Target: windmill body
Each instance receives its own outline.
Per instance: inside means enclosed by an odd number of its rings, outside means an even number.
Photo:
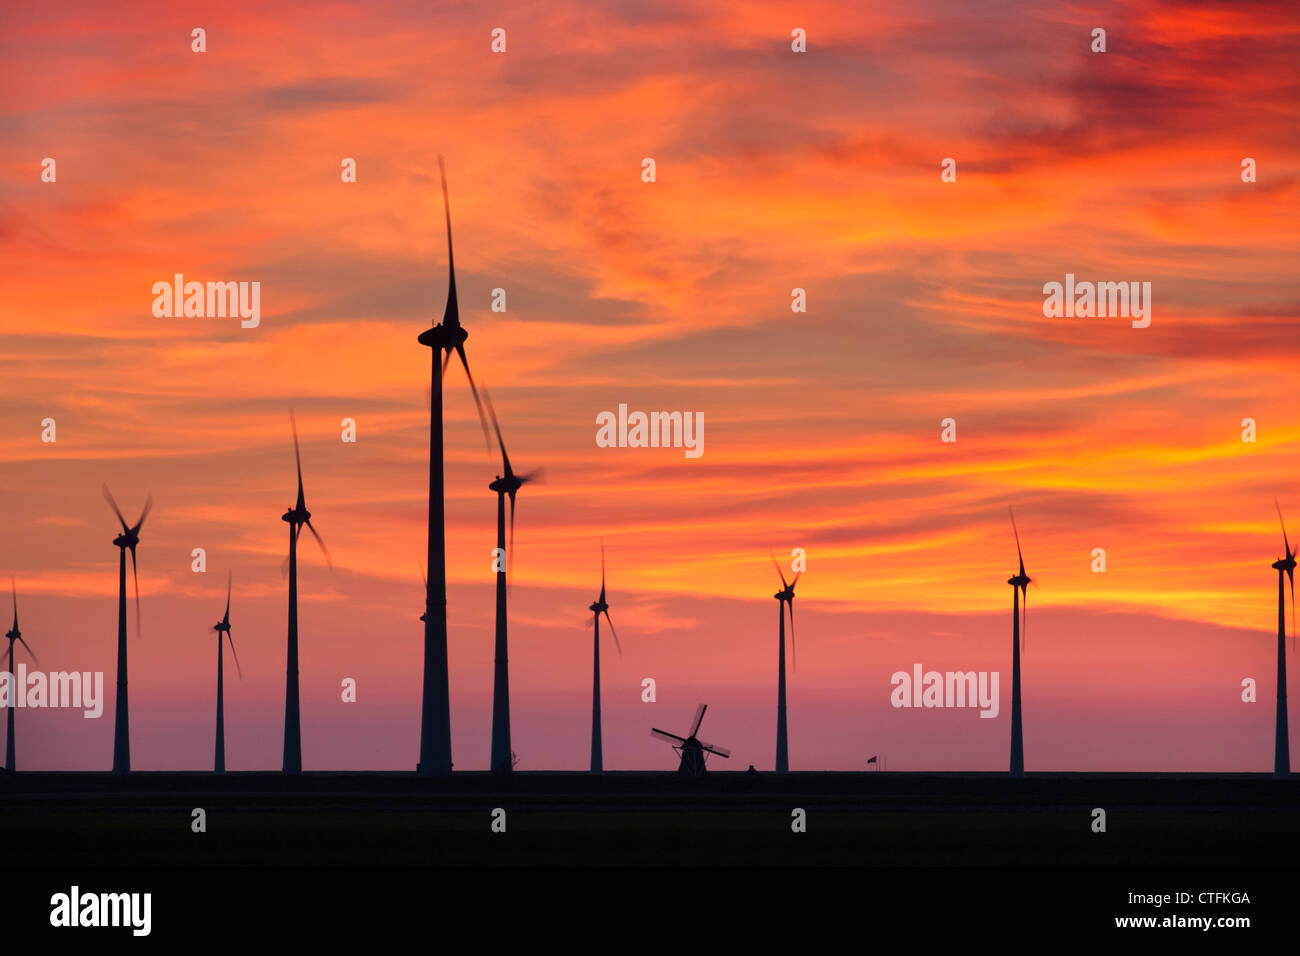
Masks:
[[[21,643],[35,662],[37,658],[23,638],[19,627],[15,586],[13,590],[13,626],[5,635],[9,642],[8,653],[8,672],[14,682],[8,706],[6,744],[5,771],[16,772],[15,735],[15,719],[17,707],[17,695],[23,691],[16,686],[16,679],[14,667],[14,643]]]
[[[228,580],[228,592],[226,609],[222,620],[213,626],[212,630],[216,632],[218,645],[216,733],[214,772],[223,774],[225,770],[224,701],[224,668],[223,639],[229,641],[237,668],[239,667],[234,648],[229,616],[230,608],[230,584]]]
[[[778,652],[778,692],[775,771],[779,773],[787,773],[789,769],[787,717],[785,651],[785,618],[787,606],[789,610],[792,651],[794,646],[793,602],[795,594],[794,589],[802,572],[795,573],[793,580],[787,582],[779,564],[773,555],[773,562],[780,576],[783,588],[772,596],[778,600],[779,635]]]
[[[507,598],[505,565],[503,561],[496,574],[496,620],[494,662],[493,708],[490,769],[493,773],[506,774],[512,771],[509,696]],[[498,487],[502,482],[499,478],[489,486],[498,491],[497,512],[497,548],[505,554],[505,491]]]
[[[1023,777],[1024,771],[1023,738],[1021,708],[1021,642],[1022,638],[1021,605],[1021,593],[1025,595],[1027,609],[1027,588],[1032,579],[1026,574],[1013,513],[1011,518],[1015,535],[1019,560],[1018,573],[1007,580],[1013,591],[1012,695],[1011,734],[1009,774],[1013,777]]]
[[[126,581],[125,574],[127,550],[130,550],[136,595],[137,619],[137,632],[139,628],[139,602],[138,575],[136,569],[136,551],[139,541],[139,532],[152,505],[152,497],[148,497],[139,519],[133,527],[128,525],[106,485],[102,492],[118,518],[123,530],[112,542],[119,550],[118,640],[115,715],[113,773],[125,773],[130,771],[130,749],[127,665]]]
[[[1286,568],[1279,568],[1278,583],[1278,631],[1277,654],[1277,690],[1275,736],[1275,764],[1274,773],[1278,776],[1288,776],[1290,772],[1286,658],[1285,641],[1285,621],[1283,576]],[[1294,558],[1290,563],[1292,571],[1295,564]],[[1273,566],[1277,569],[1283,562],[1279,562]]]
[[[601,733],[600,674],[600,658],[599,611],[598,602],[592,604],[591,608],[594,612],[593,663],[593,698],[590,773],[603,772],[603,751]]]
[[[281,518],[289,524],[289,568],[285,721],[284,726],[282,768],[283,773],[300,773],[302,768],[299,684],[299,663],[297,599],[297,566],[298,514],[295,509],[290,509]]]
[[[1020,615],[1020,595],[1022,587],[1017,576],[1008,581],[1013,587],[1012,709],[1011,718],[1010,775],[1017,777],[1024,775],[1023,740],[1021,701],[1021,666],[1020,643],[1021,638]]]
[[[443,426],[442,378],[453,352],[458,355],[467,375],[486,437],[487,425],[463,347],[469,333],[460,325],[455,282],[449,204],[445,171],[440,157],[448,249],[449,281],[447,302],[443,322],[419,334],[418,342],[431,349],[429,512],[426,595],[420,755],[417,773],[423,776],[447,776],[452,770],[448,663],[447,644]],[[439,353],[445,356],[439,369]]]
[[[16,700],[18,689],[15,685],[8,706],[6,740],[6,747],[5,770],[9,772],[16,772],[15,751],[15,732]],[[14,641],[12,631],[5,636],[9,637],[8,658],[8,674],[14,674]]]
[[[517,476],[513,471],[490,397],[485,390],[484,397],[496,434],[502,458],[503,472],[488,486],[497,496],[497,554],[509,556],[507,561],[500,562],[496,575],[496,618],[491,768],[493,773],[504,774],[512,773],[514,761],[511,745],[509,697],[508,654],[507,568],[513,566],[515,505],[517,494],[524,483],[536,479],[538,472]],[[510,550],[506,551],[505,501],[508,496],[510,503]]]
[[[601,730],[600,678],[600,616],[604,614],[616,643],[618,651],[621,657],[621,646],[608,613],[609,606],[606,600],[605,569],[604,550],[602,544],[602,584],[599,598],[588,607],[593,613],[594,634],[593,641],[593,696],[591,756],[590,771],[594,773],[603,772],[603,760]]]
[[[778,695],[775,769],[776,773],[785,773],[789,770],[785,658],[785,605],[780,592],[778,592],[779,641],[778,654]]]
[[[296,503],[281,516],[289,528],[288,581],[288,610],[285,719],[282,768],[284,773],[298,773],[302,771],[299,681],[299,641],[297,583],[297,544],[303,527],[307,528],[315,538],[331,568],[332,562],[323,541],[310,521],[312,516],[305,503],[300,452],[296,424],[291,413],[298,483]]]
[[[223,650],[222,638],[219,632],[217,640],[218,648],[217,689],[216,732],[214,767],[214,773],[225,773],[225,754],[224,715],[223,704],[224,698],[223,677]]]
[[[115,714],[114,737],[113,773],[130,772],[130,758],[127,643],[125,566],[126,562],[126,548],[120,535],[114,542],[120,549],[118,618]]]
[[[1278,571],[1278,627],[1277,650],[1277,686],[1275,740],[1275,756],[1274,775],[1281,777],[1289,776],[1290,770],[1285,629],[1284,577],[1290,581],[1293,611],[1292,618],[1293,634],[1295,625],[1295,603],[1294,576],[1297,565],[1296,557],[1297,551],[1290,547],[1279,505],[1278,513],[1284,539],[1285,557],[1273,563],[1271,567]]]

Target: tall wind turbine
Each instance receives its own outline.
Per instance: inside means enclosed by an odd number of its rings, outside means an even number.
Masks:
[[[464,348],[468,333],[460,324],[455,282],[448,194],[444,165],[441,155],[439,161],[447,230],[449,278],[448,296],[442,323],[422,332],[417,341],[432,349],[431,387],[429,395],[430,421],[430,456],[428,552],[429,575],[426,587],[424,658],[420,752],[417,773],[424,776],[446,776],[452,772],[446,604],[445,530],[442,422],[442,380],[453,351],[458,355],[467,375],[483,429],[486,443],[490,441],[481,403],[468,364]],[[439,372],[439,352],[446,353]]]
[[[1026,573],[1013,512],[1009,510],[1017,546],[1019,565],[1018,573],[1006,582],[1013,587],[1013,653],[1010,776],[1023,777],[1024,768],[1021,705],[1021,640],[1022,636],[1020,598],[1022,591],[1025,598],[1025,613],[1027,625],[1027,587],[1032,580]]]
[[[509,700],[507,617],[507,581],[506,562],[498,564],[496,580],[496,616],[491,768],[492,773],[507,774],[512,771]],[[516,494],[524,483],[537,478],[538,471],[518,476],[512,470],[492,403],[485,387],[484,396],[501,452],[504,474],[498,476],[488,487],[497,494],[497,547],[513,564],[513,544]],[[506,551],[505,524],[505,500],[508,495],[510,502],[510,532],[509,551]]]
[[[297,544],[302,526],[306,526],[317,541],[331,570],[332,561],[323,541],[310,522],[311,514],[306,508],[302,477],[300,450],[295,418],[291,413],[298,483],[296,504],[282,515],[282,520],[288,523],[290,532],[288,564],[289,584],[288,613],[288,644],[286,678],[286,701],[283,758],[283,773],[298,773],[302,770],[299,693],[297,589]]]
[[[20,642],[39,667],[39,660],[23,638],[19,628],[16,598],[16,585],[11,581],[13,592],[13,602],[14,618],[12,627],[4,636],[9,640],[8,659],[8,671],[12,680],[7,723],[5,771],[16,772],[15,751],[15,720],[17,695],[26,689],[19,686],[14,668],[14,641]]]
[[[125,575],[126,553],[130,549],[137,610],[137,635],[140,630],[140,612],[136,555],[140,529],[152,505],[152,496],[148,496],[140,517],[134,526],[129,527],[106,484],[102,491],[121,524],[123,531],[112,542],[120,550],[118,620],[118,642],[113,773],[125,773],[130,771],[129,715],[127,681],[126,603],[126,586]]]
[[[599,623],[600,615],[604,613],[621,659],[622,653],[616,631],[608,614],[609,605],[606,601],[605,562],[604,546],[602,541],[601,553],[602,559],[602,584],[599,598],[588,607],[593,613],[594,634],[593,651],[594,658],[593,675],[593,704],[592,723],[591,772],[603,772],[600,696],[600,646]]]
[[[772,556],[773,563],[777,570],[784,588],[773,595],[779,604],[778,694],[776,758],[775,769],[776,773],[787,773],[789,769],[788,752],[786,686],[785,661],[785,622],[786,606],[789,606],[791,650],[793,658],[795,649],[793,613],[794,588],[803,572],[796,572],[788,584],[777,560]]]
[[[1277,506],[1284,539],[1285,557],[1273,563],[1272,567],[1278,571],[1278,673],[1275,739],[1275,776],[1288,776],[1290,772],[1285,637],[1285,622],[1283,578],[1284,574],[1290,581],[1292,600],[1292,615],[1293,635],[1295,626],[1295,605],[1294,574],[1297,564],[1296,551],[1290,548],[1279,504]]]
[[[223,619],[213,626],[212,630],[217,632],[218,653],[216,738],[214,772],[225,773],[224,714],[223,671],[223,635],[229,642],[239,676],[242,681],[242,673],[234,647],[229,616],[231,591],[231,579],[228,575],[228,589],[227,602]]]

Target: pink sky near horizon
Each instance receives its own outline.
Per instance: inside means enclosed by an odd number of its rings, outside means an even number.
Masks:
[[[1272,752],[1278,499],[1300,538],[1297,234],[1300,17],[1284,3],[914,4],[579,4],[468,4],[74,4],[8,10],[0,47],[0,372],[0,484],[10,510],[0,542],[18,586],[22,628],[45,668],[105,671],[105,717],[27,710],[17,717],[20,768],[107,769],[111,756],[118,529],[98,490],[107,481],[129,518],[154,493],[139,552],[144,633],[130,638],[133,766],[142,770],[210,767],[215,678],[208,627],[220,616],[229,568],[242,683],[227,662],[227,764],[232,770],[279,767],[284,695],[284,512],[295,492],[287,409],[297,409],[308,504],[336,562],[330,573],[309,539],[300,550],[304,766],[409,769],[417,759],[427,476],[428,353],[414,338],[443,314],[447,261],[435,156],[446,155],[466,346],[476,378],[490,389],[515,469],[546,468],[546,480],[520,492],[511,623],[512,730],[522,769],[581,769],[588,763],[592,637],[584,628],[606,540],[612,613],[627,656],[602,646],[606,768],[672,768],[650,725],[680,732],[700,701],[711,705],[702,736],[733,749],[735,769],[772,767],[775,727],[775,576],[767,552],[809,554],[796,602],[799,671],[790,673],[791,769],[859,769],[877,752],[896,770],[1004,769],[1009,745],[1011,505],[1033,577],[1023,698],[1029,770],[1270,770]],[[486,769],[491,715],[493,460],[486,455],[462,370],[445,379],[448,568],[454,758],[459,769]],[[888,675],[920,661],[928,669],[1001,671],[1002,713],[893,710]],[[703,411],[706,454],[595,447],[595,415],[619,407]],[[179,272],[192,279],[261,281],[262,323],[153,317],[151,286]],[[1077,278],[1152,282],[1153,322],[1044,319],[1042,284]],[[357,158],[358,183],[339,182],[341,158]],[[1107,28],[1107,53],[1088,51],[1094,25]],[[343,677],[358,679],[358,703],[338,699]],[[1258,704],[1240,702],[1242,678],[1258,680]],[[189,571],[193,547],[207,549],[208,574]],[[656,678],[658,702],[641,704],[641,678]],[[192,27],[206,28],[208,53],[190,52]],[[789,51],[793,27],[807,29],[808,53]],[[44,156],[57,159],[58,183],[39,181]],[[508,53],[489,52],[495,26],[507,29]],[[808,313],[790,312],[792,288],[807,290]],[[1244,156],[1258,161],[1259,182],[1241,183]],[[945,417],[958,421],[956,444],[938,440]],[[357,444],[338,440],[346,417],[357,420]],[[40,442],[45,417],[57,420],[58,442]],[[959,163],[955,184],[938,178],[947,156]],[[640,181],[645,156],[657,159],[657,182]],[[508,312],[488,308],[496,287],[507,289]],[[1107,573],[1089,570],[1096,547],[1107,549]],[[1257,421],[1258,442],[1240,441],[1245,417]]]

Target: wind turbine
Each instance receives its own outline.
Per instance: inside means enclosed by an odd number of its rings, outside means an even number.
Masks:
[[[218,654],[216,736],[214,773],[225,773],[223,667],[223,635],[229,641],[239,677],[242,681],[242,673],[234,647],[229,617],[231,590],[231,578],[228,574],[228,589],[227,602],[223,619],[215,624],[212,629],[217,632]]]
[[[1295,625],[1295,605],[1294,574],[1297,564],[1296,551],[1290,548],[1280,507],[1275,500],[1284,538],[1285,557],[1273,563],[1272,567],[1278,571],[1278,673],[1275,739],[1275,776],[1290,776],[1290,765],[1288,720],[1284,598],[1283,578],[1284,574],[1290,581],[1292,600],[1292,614],[1293,636]]]
[[[420,334],[418,341],[432,350],[431,388],[429,395],[430,423],[430,458],[428,552],[429,577],[426,588],[425,630],[420,753],[417,773],[424,776],[444,776],[452,773],[446,603],[445,524],[443,463],[442,379],[454,350],[466,371],[484,433],[485,443],[490,443],[482,407],[468,364],[464,348],[468,333],[460,324],[455,282],[448,194],[443,159],[439,156],[448,246],[449,286],[443,322]],[[446,353],[439,373],[439,352]]]
[[[783,588],[774,594],[779,603],[778,696],[776,757],[775,772],[780,773],[787,773],[789,769],[788,754],[786,688],[785,663],[785,621],[786,605],[789,605],[791,650],[794,659],[795,653],[793,610],[794,588],[803,572],[797,572],[788,584],[777,560],[772,556],[773,563],[780,576]]]
[[[507,578],[506,563],[501,561],[498,565],[496,580],[496,616],[491,768],[492,773],[507,774],[513,770],[510,729],[508,661]],[[497,547],[500,553],[506,555],[512,567],[515,508],[516,495],[523,484],[538,477],[538,471],[519,476],[513,472],[490,397],[485,387],[484,396],[501,452],[504,474],[497,477],[488,487],[497,494]],[[505,523],[505,500],[508,495],[510,502],[510,549],[506,552]]]
[[[622,657],[621,644],[608,613],[609,606],[606,601],[605,566],[604,546],[602,541],[601,551],[602,561],[602,584],[599,598],[588,607],[593,613],[594,634],[593,701],[592,725],[591,772],[603,772],[603,758],[601,733],[599,627],[600,615],[604,614],[615,641],[620,658]]]
[[[300,773],[302,768],[299,693],[297,592],[297,543],[302,526],[306,526],[317,541],[331,570],[332,561],[323,541],[310,522],[311,514],[306,508],[302,477],[300,450],[295,417],[290,412],[293,433],[298,483],[296,504],[283,514],[281,519],[288,523],[290,532],[288,564],[289,584],[288,613],[288,643],[286,681],[286,698],[283,764],[283,773]]]
[[[140,631],[140,611],[136,557],[136,548],[139,542],[139,532],[152,504],[152,495],[148,496],[140,517],[134,526],[129,526],[105,483],[103,493],[121,524],[123,531],[112,542],[120,551],[119,573],[118,640],[115,717],[113,773],[125,773],[130,771],[130,757],[126,625],[126,586],[125,575],[126,553],[130,549],[137,610],[137,635]]]
[[[11,584],[13,591],[13,602],[14,618],[12,627],[4,636],[9,640],[8,659],[8,671],[11,676],[11,691],[8,711],[5,770],[9,772],[16,772],[15,751],[15,721],[17,695],[26,689],[19,686],[14,668],[14,641],[21,643],[36,664],[40,665],[37,657],[23,638],[19,628],[16,598],[16,587],[11,578]]]
[[[1027,632],[1027,588],[1032,579],[1026,573],[1013,512],[1009,509],[1018,552],[1019,564],[1018,573],[1006,582],[1013,587],[1013,653],[1010,776],[1023,777],[1024,768],[1021,705],[1021,661],[1020,657],[1022,632],[1021,623],[1020,596],[1023,591],[1025,599],[1025,620]]]
[[[702,776],[705,772],[706,752],[728,759],[731,752],[726,748],[699,741],[696,736],[707,708],[706,704],[700,704],[689,736],[685,738],[652,727],[651,736],[668,741],[680,755],[678,774],[693,776]]]

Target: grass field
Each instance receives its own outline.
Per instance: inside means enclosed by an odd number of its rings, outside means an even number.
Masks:
[[[133,773],[37,773],[0,777],[0,835],[7,853],[29,865],[698,865],[1063,866],[1292,865],[1300,856],[1300,779],[1276,780],[1266,775],[1140,774],[1049,774],[1014,780],[994,774],[793,773],[787,775],[716,773],[695,781],[664,773],[528,773],[503,780],[481,773],[458,773],[448,779],[422,779],[411,773],[311,773],[290,777],[272,773]],[[1093,808],[1106,810],[1106,833],[1093,831]],[[806,833],[791,830],[796,808],[806,813]],[[196,807],[206,814],[206,833],[191,829]],[[493,810],[505,810],[505,832],[493,832]]]

